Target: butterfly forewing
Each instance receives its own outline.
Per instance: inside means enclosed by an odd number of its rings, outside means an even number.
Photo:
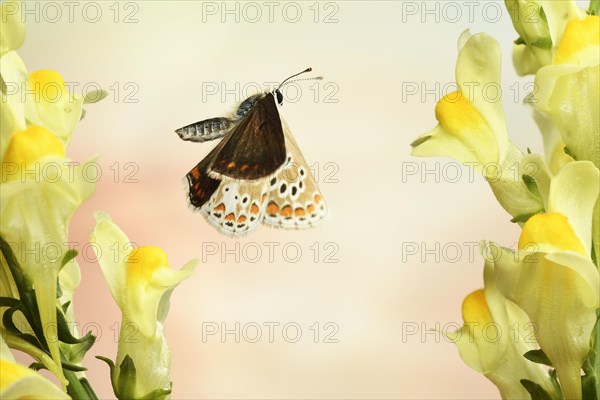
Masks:
[[[243,180],[255,180],[271,175],[284,164],[286,156],[285,140],[281,121],[273,95],[269,93],[259,100],[240,122],[223,140],[218,146],[219,150],[212,161],[209,167],[211,174],[217,178],[223,176]]]
[[[209,176],[208,167],[218,150],[215,148],[186,175],[189,187],[188,195],[190,203],[194,208],[199,208],[206,203],[217,189],[222,182]]]

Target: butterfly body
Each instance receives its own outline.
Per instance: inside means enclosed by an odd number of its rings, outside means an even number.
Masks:
[[[327,215],[327,207],[309,168],[288,126],[280,117],[277,105],[283,101],[280,91],[252,95],[241,103],[231,118],[212,118],[178,129],[177,134],[184,140],[198,142],[223,138],[212,151],[187,174],[189,202],[195,210],[199,210],[206,220],[220,232],[228,236],[243,236],[253,231],[262,223],[268,226],[292,229],[308,228],[322,221]]]

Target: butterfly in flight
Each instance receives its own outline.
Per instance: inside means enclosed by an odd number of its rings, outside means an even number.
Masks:
[[[236,111],[231,116],[206,119],[175,130],[183,141],[202,142],[223,138],[213,150],[186,175],[189,201],[194,210],[198,210],[219,232],[228,236],[243,236],[255,230],[261,222],[267,226],[291,229],[309,228],[321,222],[328,214],[328,208],[309,168],[289,128],[279,115],[278,106],[283,104],[283,96],[280,89],[294,77],[313,70],[309,68],[286,79],[273,91],[252,95],[239,104]]]

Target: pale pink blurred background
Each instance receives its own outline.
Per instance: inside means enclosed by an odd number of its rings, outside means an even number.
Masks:
[[[97,210],[106,210],[135,243],[160,245],[169,255],[171,267],[178,268],[192,258],[205,258],[194,275],[174,292],[166,329],[172,356],[173,399],[288,398],[498,399],[496,387],[462,363],[454,345],[426,329],[452,330],[462,323],[460,308],[464,296],[482,286],[482,260],[470,245],[486,238],[512,247],[518,238],[518,228],[498,205],[483,178],[469,179],[469,171],[461,166],[458,182],[448,182],[458,169],[443,169],[451,160],[411,158],[409,142],[435,125],[434,106],[445,85],[454,81],[457,38],[464,29],[487,32],[499,39],[503,50],[502,83],[510,136],[520,148],[541,152],[541,140],[522,102],[528,80],[516,77],[512,67],[511,44],[517,36],[502,2],[484,2],[474,7],[458,1],[452,9],[444,2],[277,2],[270,23],[268,6],[261,1],[249,7],[237,2],[151,1],[145,2],[78,2],[70,23],[68,9],[58,1],[61,18],[55,23],[55,11],[40,3],[28,2],[27,38],[21,53],[30,71],[48,68],[59,71],[68,82],[80,83],[76,91],[97,84],[110,91],[107,100],[87,107],[87,116],[77,128],[67,155],[79,162],[97,155],[103,173],[94,196],[76,213],[71,226],[71,241],[87,244]],[[227,113],[247,94],[234,88],[279,81],[310,65],[325,81],[301,83],[298,101],[285,103],[280,113],[288,122],[309,163],[318,165],[320,187],[333,212],[330,221],[310,231],[283,231],[262,227],[251,236],[239,240],[239,263],[222,249],[235,249],[236,241],[221,236],[187,206],[182,178],[214,145],[181,142],[173,130],[189,123]],[[79,254],[83,279],[74,301],[81,328],[102,334],[85,361],[89,378],[101,398],[112,398],[107,365],[93,358],[97,354],[114,358],[118,347],[114,336],[121,317],[97,264]],[[201,339],[207,328],[224,323],[229,330],[240,324],[240,342],[230,333],[223,342],[218,334]],[[281,329],[288,322],[302,328],[302,337],[295,343],[287,343]],[[435,254],[406,254],[411,243],[440,251]],[[421,175],[423,168],[437,168],[441,176]],[[278,323],[272,344],[266,323]],[[419,333],[402,338],[405,327],[418,327]],[[336,343],[323,343],[337,325]],[[418,175],[405,176],[402,170],[416,165]],[[262,328],[262,338],[253,344],[256,323]],[[220,248],[216,255],[202,254],[207,246]],[[257,247],[263,251],[259,261],[252,262]],[[296,262],[291,262],[297,247],[303,251]],[[269,259],[269,246],[276,246],[272,263]],[[239,14],[223,14],[224,6]],[[218,94],[211,95],[205,90],[217,87]],[[420,91],[409,96],[407,86]],[[221,84],[234,93],[224,94]],[[316,322],[320,336],[315,344]],[[291,327],[286,338],[296,336]]]

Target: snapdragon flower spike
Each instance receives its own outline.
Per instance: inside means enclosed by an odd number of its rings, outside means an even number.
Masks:
[[[84,179],[83,169],[92,161],[74,167],[74,172],[68,170],[68,159],[64,158],[64,148],[61,142],[47,129],[37,126],[30,126],[26,130],[14,133],[3,160],[2,189],[0,193],[0,234],[7,242],[17,244],[16,256],[24,274],[34,287],[42,326],[47,327],[56,326],[56,284],[63,256],[67,250],[68,235],[67,228],[72,215],[82,202],[92,194],[95,184]],[[62,365],[58,341],[47,336],[53,334],[51,328],[44,331],[51,355],[57,365]],[[26,251],[33,249],[46,249],[50,247],[58,251],[57,255],[47,251],[34,257]],[[41,177],[40,173],[49,162],[60,169],[47,169],[48,173]]]
[[[492,244],[493,251],[487,253],[487,261],[494,264],[495,279],[502,294],[526,312],[536,328],[535,334],[537,341],[557,372],[565,398],[581,398],[581,372],[582,364],[590,349],[590,336],[596,320],[596,311],[600,306],[600,275],[591,258],[591,223],[594,206],[600,191],[600,173],[590,161],[570,162],[562,167],[558,174],[547,179],[540,179],[540,193],[547,205],[547,213],[533,216],[524,225],[518,244],[518,253]]]

